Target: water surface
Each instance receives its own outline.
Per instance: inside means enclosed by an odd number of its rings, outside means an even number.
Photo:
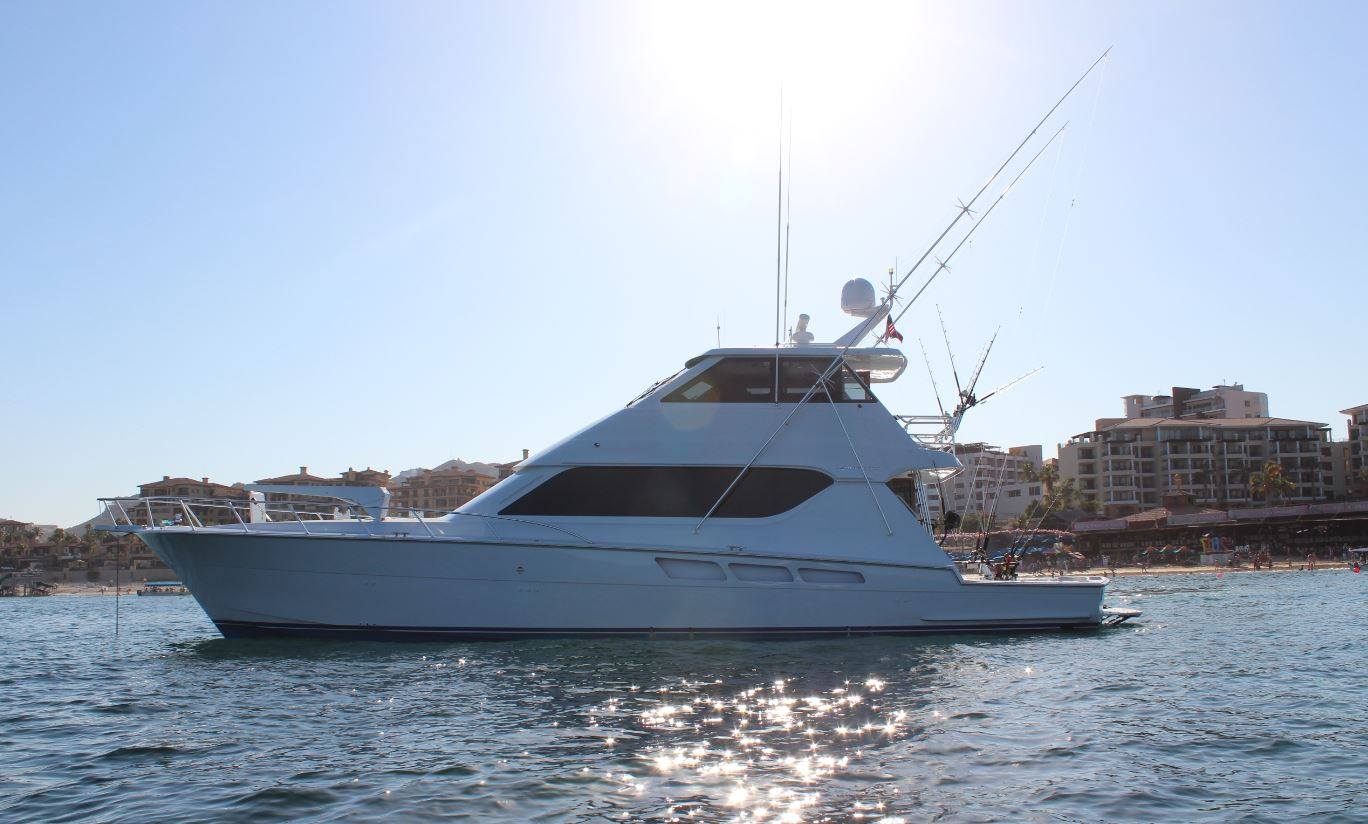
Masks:
[[[673,821],[1283,821],[1293,818],[1360,822],[1368,760],[1364,697],[1368,576],[1336,571],[1133,577],[1113,585],[1110,604],[1144,609],[1143,623],[1096,633],[770,642],[601,640],[409,645],[306,640],[224,641],[189,598],[123,598],[117,638],[112,597],[0,598],[0,821],[405,820]]]

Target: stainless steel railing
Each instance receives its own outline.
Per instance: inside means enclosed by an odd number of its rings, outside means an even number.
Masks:
[[[114,527],[138,529],[185,528],[191,531],[228,529],[242,532],[265,531],[288,534],[296,530],[305,535],[337,535],[338,531],[325,529],[324,525],[346,522],[359,526],[362,532],[371,537],[395,537],[398,533],[392,530],[377,530],[377,525],[385,522],[385,517],[377,517],[359,503],[342,497],[308,495],[309,501],[272,502],[235,499],[174,496],[98,498]],[[572,530],[555,524],[508,516],[456,511],[442,514],[522,524],[563,533],[589,545],[595,542]],[[431,510],[389,506],[388,515],[401,511],[417,522],[429,538],[453,537],[433,530],[434,522],[422,514]]]

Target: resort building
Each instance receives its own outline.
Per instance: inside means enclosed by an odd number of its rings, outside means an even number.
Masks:
[[[1322,448],[1322,463],[1326,473],[1326,495],[1333,500],[1343,500],[1349,498],[1353,492],[1349,478],[1349,443],[1345,441],[1335,441],[1324,444]]]
[[[356,470],[350,467],[337,477],[327,477],[311,474],[306,466],[300,466],[298,473],[258,480],[255,484],[264,485],[314,487],[338,487],[338,492],[328,494],[347,499],[346,488],[365,487],[386,487],[391,480],[390,472],[370,469]],[[341,510],[336,502],[322,502],[317,498],[311,498],[290,493],[274,492],[266,495],[267,505],[282,505],[297,513],[306,513],[323,517],[336,517]]]
[[[453,465],[430,469],[421,469],[403,473],[389,486],[392,494],[391,508],[401,515],[405,514],[402,510],[415,509],[423,513],[443,514],[460,507],[497,483],[499,477],[496,472],[482,471],[469,465]]]
[[[962,515],[991,515],[996,522],[1003,522],[1020,517],[1031,502],[1042,499],[1042,484],[1027,478],[1043,465],[1041,445],[1011,447],[1005,451],[985,443],[956,444],[956,455],[965,468],[947,482],[928,486],[926,495],[930,514],[937,519],[948,509]]]
[[[139,485],[139,497],[186,497],[205,498],[220,497],[246,500],[247,494],[241,485],[228,485],[212,482],[207,476],[197,480],[185,477],[173,477],[165,475],[161,480]]]
[[[256,484],[307,486],[363,486],[384,487],[389,484],[391,477],[388,471],[374,470],[368,467],[359,471],[350,467],[338,477],[331,478],[314,475],[308,472],[308,466],[300,466],[298,473],[273,478],[259,479]]]
[[[501,480],[510,476],[516,471],[517,466],[528,459],[530,453],[529,449],[524,448],[522,451],[522,458],[518,460],[505,463],[497,464],[495,466],[498,472],[498,479]]]
[[[1346,485],[1348,494],[1361,497],[1368,496],[1368,403],[1340,411],[1348,417],[1348,435],[1346,443]]]
[[[1245,419],[1269,417],[1268,397],[1265,393],[1246,391],[1241,383],[1227,385],[1217,385],[1208,390],[1174,386],[1168,395],[1129,395],[1123,397],[1125,419],[1141,418],[1202,419],[1210,418]]]
[[[248,501],[248,494],[241,484],[227,485],[213,482],[207,477],[196,479],[164,475],[161,480],[139,484],[138,498],[170,498],[221,499],[227,504]],[[144,504],[143,511],[128,513],[136,518],[150,517],[154,521],[174,520],[179,516],[184,518],[184,509],[178,504],[173,502]],[[232,507],[196,506],[196,515],[205,525],[232,523],[235,519]]]
[[[1291,485],[1290,491],[1274,495],[1280,502],[1303,503],[1327,499],[1327,476],[1332,476],[1331,459],[1322,454],[1329,441],[1329,427],[1322,423],[1278,418],[1235,418],[1185,419],[1136,417],[1117,422],[1099,421],[1097,429],[1077,435],[1059,447],[1060,480],[1073,478],[1083,498],[1098,501],[1107,517],[1118,517],[1158,506],[1167,492],[1189,492],[1197,505],[1233,508],[1266,504],[1251,489],[1250,480],[1269,461],[1277,461]]]

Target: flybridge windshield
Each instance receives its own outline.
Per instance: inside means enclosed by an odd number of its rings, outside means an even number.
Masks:
[[[775,359],[771,357],[727,357],[663,398],[663,402],[728,403],[772,403],[775,399]],[[785,357],[779,359],[778,391],[780,403],[798,403],[831,365],[831,359],[822,357]],[[865,381],[843,363],[828,376],[824,386],[818,385],[809,401],[824,402],[829,392],[832,400],[839,403],[869,402],[874,400]]]

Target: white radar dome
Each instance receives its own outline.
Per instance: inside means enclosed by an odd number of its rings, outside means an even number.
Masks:
[[[857,317],[868,317],[874,314],[876,307],[876,295],[874,287],[869,281],[862,278],[855,278],[848,281],[842,288],[841,299],[842,310],[847,314]]]

